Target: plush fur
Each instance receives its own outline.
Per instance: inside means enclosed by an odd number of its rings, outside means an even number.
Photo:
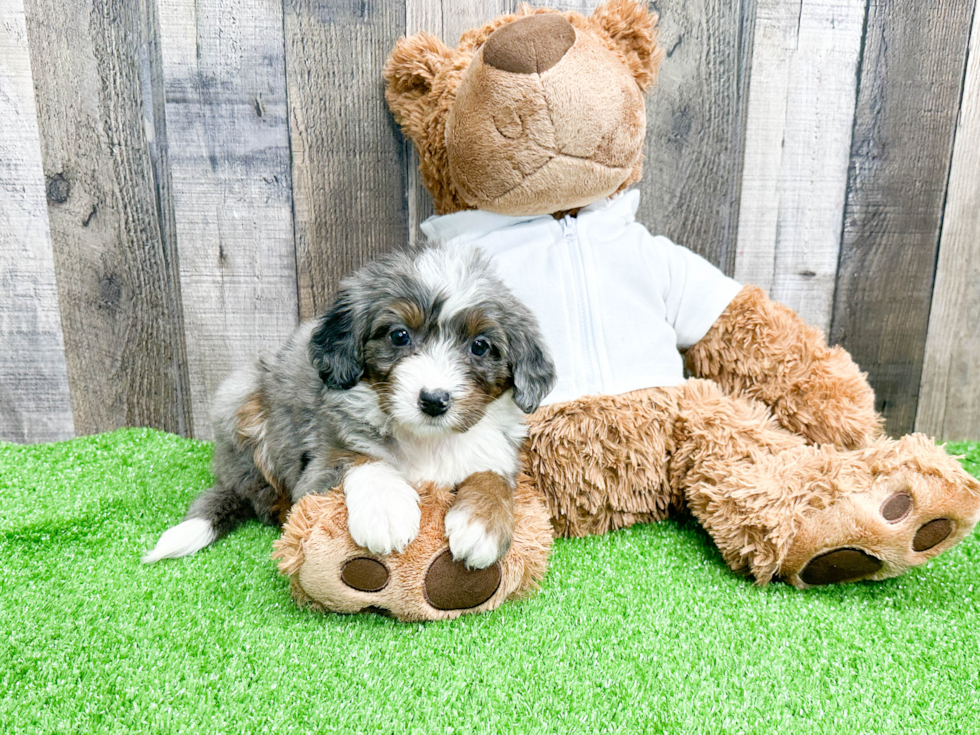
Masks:
[[[226,380],[215,400],[215,486],[196,499],[182,524],[166,532],[144,562],[191,554],[231,530],[241,519],[254,516],[267,523],[281,525],[292,505],[305,496],[323,494],[343,485],[349,531],[355,544],[378,556],[403,551],[418,536],[421,520],[418,487],[425,482],[459,490],[459,501],[450,512],[449,544],[456,561],[481,570],[495,564],[509,549],[515,528],[513,489],[520,467],[519,452],[525,437],[524,413],[535,410],[554,382],[554,368],[543,346],[534,317],[510,294],[477,250],[432,248],[413,253],[397,253],[370,264],[342,282],[336,302],[324,318],[301,325],[275,357],[263,359]]]
[[[973,529],[980,515],[980,484],[925,436],[884,438],[871,387],[848,354],[755,287],[745,286],[685,359],[691,379],[678,386],[645,389],[622,395],[586,396],[541,408],[530,417],[518,494],[543,499],[555,535],[597,534],[685,511],[699,520],[734,571],[752,575],[759,585],[779,578],[797,587],[891,577],[925,562],[953,546]],[[641,172],[644,113],[634,102],[654,81],[663,53],[656,43],[655,16],[634,0],[609,0],[588,16],[527,7],[464,33],[456,50],[425,33],[398,41],[385,67],[386,96],[396,119],[418,150],[422,175],[440,214],[474,207],[514,215],[569,213],[636,182]],[[294,576],[337,580],[349,540],[329,508],[309,520],[331,525],[336,536],[318,542],[318,558],[283,565]],[[418,617],[435,616],[418,585],[386,595],[382,607]],[[412,547],[384,559],[394,576],[419,580],[428,567],[410,555]],[[336,585],[329,594],[310,593],[325,609],[360,610],[373,596],[354,599]]]
[[[344,580],[344,571],[354,561],[367,556],[348,534],[346,507],[339,493],[306,496],[295,505],[274,552],[281,571],[290,577],[293,596],[299,604],[324,612],[354,613],[366,610],[384,613],[403,621],[449,619],[467,613],[493,609],[508,600],[520,599],[536,591],[545,573],[552,540],[549,519],[539,495],[525,480],[519,481],[514,494],[515,521],[512,544],[497,565],[477,572],[442,564],[448,549],[443,527],[446,513],[456,496],[437,484],[420,484],[421,525],[418,537],[402,552],[372,559],[383,565],[381,589],[372,590],[356,589]],[[481,580],[499,567],[499,577]]]

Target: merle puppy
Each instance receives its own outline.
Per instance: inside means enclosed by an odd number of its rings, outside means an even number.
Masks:
[[[219,388],[214,403],[214,485],[193,502],[184,521],[164,533],[144,563],[193,554],[251,516],[274,525],[282,524],[292,504],[305,495],[344,488],[352,539],[376,555],[402,551],[417,535],[420,521],[419,496],[413,486],[425,480],[457,488],[457,497],[444,522],[452,555],[474,569],[490,566],[509,549],[514,523],[512,494],[525,432],[523,414],[534,411],[555,382],[555,369],[542,342],[535,318],[505,287],[477,250],[442,246],[389,255],[367,265],[342,282],[336,302],[323,318],[301,324],[278,353],[232,375]]]

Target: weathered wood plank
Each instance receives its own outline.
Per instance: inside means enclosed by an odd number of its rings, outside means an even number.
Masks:
[[[915,429],[948,440],[980,439],[980,14],[975,14],[962,101],[956,132],[940,242],[939,257],[931,307]]]
[[[735,278],[766,288],[771,297],[795,309],[806,321],[825,330],[830,327],[855,100],[856,80],[865,10],[864,0],[759,0],[750,86]]]
[[[651,5],[660,15],[660,42],[667,51],[658,82],[648,96],[644,177],[638,186],[643,195],[637,218],[656,234],[663,234],[695,251],[731,274],[735,265],[735,251],[744,144],[745,114],[752,49],[752,31],[756,0],[735,3],[718,0],[662,0]]]
[[[277,347],[295,327],[298,316],[286,99],[282,6],[262,0],[173,0],[160,4],[160,40],[165,97],[167,134],[177,240],[184,328],[193,412],[192,435],[201,438],[211,438],[210,407],[215,389],[228,372],[254,358],[257,352]]]
[[[842,245],[830,339],[848,349],[863,370],[867,370],[889,433],[899,434],[911,431],[916,411],[942,215],[974,1],[926,4],[906,0],[873,0],[869,7],[850,163]]]
[[[147,139],[156,129],[151,109],[143,103],[149,82],[148,40],[155,31],[147,26],[152,17],[144,1],[26,0],[27,20],[55,263],[75,426],[79,433],[97,432],[125,425],[150,425],[172,431],[185,431],[187,424],[183,345],[175,317],[180,310],[174,244],[162,237],[156,175]]]
[[[48,220],[33,88],[23,5],[22,0],[9,0],[0,5],[0,119],[4,120],[0,140],[0,346],[0,440],[24,442],[51,441],[70,438],[74,433]]]
[[[284,5],[287,73],[300,317],[305,318],[326,309],[340,277],[379,253],[402,246],[408,238],[404,149],[384,100],[381,71],[385,58],[397,39],[405,33],[406,13],[404,2],[351,3],[340,0],[287,0]]]
[[[456,47],[463,32],[480,26],[502,14],[512,12],[516,9],[516,3],[511,0],[489,0],[485,2],[467,2],[445,3],[440,0],[406,0],[406,36],[425,31],[439,38],[450,47]],[[435,213],[431,198],[425,188],[418,170],[419,160],[413,144],[400,136],[403,146],[401,154],[406,170],[407,211],[408,229],[411,239],[417,242],[424,238],[418,227],[424,220]]]

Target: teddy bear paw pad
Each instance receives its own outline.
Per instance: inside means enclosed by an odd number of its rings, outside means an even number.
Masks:
[[[800,578],[808,585],[819,585],[834,584],[857,580],[879,571],[883,564],[881,560],[859,549],[849,548],[842,548],[829,551],[819,555],[809,562],[800,574]]]
[[[341,581],[352,589],[364,592],[379,592],[387,585],[389,578],[389,573],[387,569],[381,562],[369,557],[357,557],[345,563],[341,571]]]
[[[883,502],[880,511],[883,518],[890,523],[896,523],[902,520],[911,512],[913,504],[912,498],[910,494],[906,492],[897,492]]]
[[[954,527],[952,521],[946,518],[940,518],[931,521],[920,527],[913,538],[912,547],[914,551],[919,552],[926,551],[935,547],[947,538],[952,532]]]
[[[502,575],[499,562],[484,569],[470,570],[462,563],[453,559],[448,549],[436,557],[425,576],[424,593],[429,605],[438,610],[458,610],[476,607],[490,599],[500,587]]]

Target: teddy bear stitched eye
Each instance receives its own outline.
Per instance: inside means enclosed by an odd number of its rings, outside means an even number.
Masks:
[[[478,357],[485,355],[490,349],[490,342],[481,336],[472,342],[470,349],[471,354]]]
[[[403,328],[396,328],[389,333],[388,338],[391,344],[396,347],[403,347],[408,346],[411,342],[411,337],[408,331]]]

